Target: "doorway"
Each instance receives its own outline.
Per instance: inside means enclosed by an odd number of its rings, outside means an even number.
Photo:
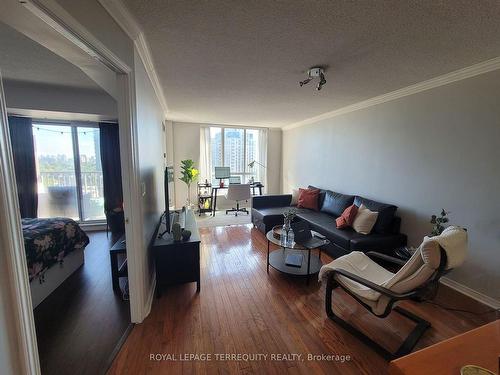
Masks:
[[[74,373],[76,368],[83,368],[82,373],[92,374],[105,371],[115,350],[131,327],[130,306],[121,293],[113,294],[111,280],[105,280],[111,274],[109,266],[109,249],[116,237],[107,236],[105,232],[87,233],[90,239],[84,264],[70,276],[33,311],[29,296],[30,286],[26,258],[24,254],[22,224],[20,219],[12,155],[8,133],[7,105],[2,95],[2,130],[5,136],[1,139],[2,158],[4,181],[7,186],[0,192],[3,200],[13,202],[13,206],[7,207],[5,217],[11,218],[1,230],[2,245],[8,244],[5,248],[10,249],[7,262],[2,263],[2,270],[8,270],[7,275],[13,286],[11,291],[12,315],[21,317],[12,333],[13,338],[9,343],[18,342],[17,348],[23,355],[14,373],[40,373],[40,362],[44,373],[70,373]],[[78,133],[89,133],[91,119],[82,119],[78,112],[78,122],[68,123],[70,139],[63,139],[57,142],[52,138],[55,145],[71,145],[73,166],[69,169],[70,182],[60,184],[64,189],[71,188],[69,211],[61,213],[80,222],[101,221],[102,216],[97,208],[101,205],[99,181],[85,186],[82,155],[79,149],[83,147]],[[40,111],[41,116],[31,115],[38,132],[47,122],[68,120],[49,116],[58,111]],[[121,120],[126,130],[130,131],[130,109],[128,100],[125,108],[121,108],[116,117]],[[126,71],[112,72],[118,85],[128,87]],[[119,134],[125,150],[129,149],[130,134]],[[69,359],[64,366],[54,367],[48,362],[61,361],[61,355]],[[72,347],[75,353],[87,353],[87,356],[67,354]],[[121,92],[120,98],[127,98],[128,88]],[[95,207],[85,200],[86,193],[90,196]],[[55,329],[65,333],[65,337],[54,334]],[[129,165],[127,156],[119,168]],[[55,342],[59,349],[46,349]],[[128,265],[130,271],[134,269],[133,258]],[[99,350],[98,345],[107,344],[106,350]],[[38,169],[38,180],[42,179],[42,170]],[[67,129],[56,129],[64,136]],[[124,171],[123,178],[127,179],[129,171]],[[55,215],[50,209],[45,216]],[[97,347],[95,352],[89,351],[89,347]],[[133,243],[133,234],[129,234],[130,242]],[[9,99],[9,91],[7,86],[7,103]],[[36,334],[32,323],[36,323]],[[19,370],[19,366],[23,367],[26,371]],[[69,121],[73,121],[69,112]],[[64,126],[59,123],[52,126]],[[124,190],[131,190],[128,185]],[[124,200],[131,200],[128,195]],[[99,356],[99,361],[93,361]]]

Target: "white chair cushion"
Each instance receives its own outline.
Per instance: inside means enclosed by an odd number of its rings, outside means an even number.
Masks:
[[[322,267],[319,275],[320,279],[324,277],[330,271],[334,269],[341,269],[353,273],[376,284],[381,285],[385,283],[395,275],[373,261],[366,255],[363,252],[355,251],[341,257]],[[373,290],[361,284],[340,275],[337,276],[337,281],[357,295],[368,300],[375,301],[380,297],[380,293]]]

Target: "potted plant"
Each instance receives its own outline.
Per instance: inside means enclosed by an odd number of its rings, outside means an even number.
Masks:
[[[431,216],[431,218],[430,223],[433,224],[433,228],[431,233],[431,237],[433,236],[437,236],[441,234],[445,228],[443,224],[444,224],[450,221],[449,220],[447,216],[450,213],[442,209],[440,216],[434,215]]]
[[[190,190],[191,185],[197,178],[199,174],[198,169],[194,168],[194,163],[192,159],[181,160],[181,175],[180,180],[184,182],[187,186],[187,194],[186,207],[191,209],[191,188]]]

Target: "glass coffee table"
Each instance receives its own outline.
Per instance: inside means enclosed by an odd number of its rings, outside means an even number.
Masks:
[[[269,265],[282,273],[299,276],[306,276],[308,285],[311,274],[312,275],[318,273],[322,265],[321,258],[321,247],[317,247],[318,254],[313,253],[313,249],[309,249],[294,242],[291,244],[284,244],[281,240],[274,237],[273,230],[266,233],[267,241],[267,271],[269,274]],[[300,267],[296,266],[291,266],[286,264],[286,257],[290,254],[302,254],[304,258]],[[280,246],[280,249],[270,250],[270,243]],[[329,244],[329,242],[326,238],[322,246]],[[316,235],[321,235],[317,232],[311,231],[313,236]]]

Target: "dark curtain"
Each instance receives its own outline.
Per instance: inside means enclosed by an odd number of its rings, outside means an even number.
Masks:
[[[102,169],[103,174],[104,204],[105,211],[109,227],[113,233],[118,232],[123,232],[124,228],[123,217],[123,199],[119,137],[119,131],[118,124],[108,123],[99,123],[100,135],[100,146]]]
[[[23,117],[9,116],[8,119],[11,142],[17,186],[21,218],[36,218],[38,205],[37,182],[36,163],[32,127],[32,119]]]

